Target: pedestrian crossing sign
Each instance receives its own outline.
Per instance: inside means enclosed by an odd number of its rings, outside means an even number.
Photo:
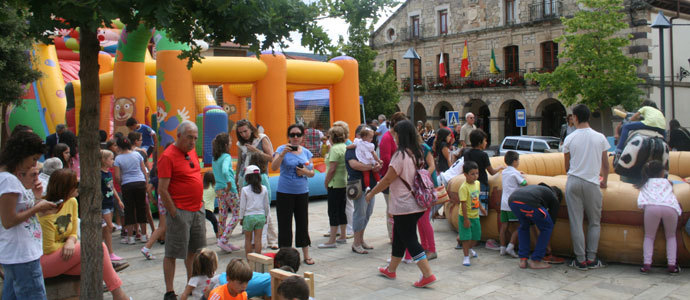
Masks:
[[[446,115],[447,125],[449,126],[453,126],[460,123],[459,120],[459,112],[457,111],[446,111]]]

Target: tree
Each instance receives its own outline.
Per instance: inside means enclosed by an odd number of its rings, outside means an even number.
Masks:
[[[31,67],[30,58],[28,54],[32,47],[31,39],[27,38],[28,23],[26,23],[27,11],[10,5],[9,3],[2,3],[0,6],[0,32],[4,32],[0,37],[0,72],[3,76],[3,80],[0,80],[0,105],[2,105],[2,113],[3,123],[5,123],[6,109],[9,104],[21,105],[21,101],[22,97],[26,91],[25,86],[37,80],[40,76],[40,72],[36,71]],[[7,134],[6,130],[7,126],[2,123],[2,135],[3,144]]]
[[[324,31],[314,21],[326,9],[318,4],[307,4],[299,0],[253,0],[199,1],[177,0],[145,1],[123,0],[83,0],[79,1],[67,0],[44,1],[40,0],[10,0],[14,5],[27,8],[30,13],[28,32],[34,37],[50,43],[50,35],[45,33],[60,28],[80,27],[80,78],[82,85],[82,104],[80,114],[79,141],[81,173],[81,181],[79,186],[82,242],[82,264],[81,299],[102,299],[102,278],[101,219],[100,166],[98,137],[99,95],[98,64],[97,56],[100,48],[96,29],[118,18],[130,28],[136,28],[139,24],[167,31],[169,37],[176,42],[194,44],[194,39],[203,39],[214,45],[227,41],[248,45],[252,51],[266,50],[276,44],[282,45],[292,31],[300,32],[303,36],[302,44],[321,52],[330,42]],[[189,67],[199,59],[200,49],[193,47],[190,51],[183,52],[182,57],[189,58]]]
[[[555,42],[559,43],[563,42],[563,51],[558,57],[565,60],[551,73],[530,73],[525,77],[539,82],[541,90],[550,89],[559,91],[558,97],[567,107],[576,103],[582,103],[594,110],[604,111],[604,109],[620,105],[630,110],[639,104],[641,92],[637,85],[643,81],[636,75],[636,65],[640,64],[641,60],[626,56],[621,49],[628,45],[630,36],[617,34],[628,26],[624,19],[622,0],[577,0],[584,8],[579,11],[570,19],[564,17],[560,18],[565,27],[565,34],[557,38]]]
[[[373,30],[373,24],[377,22],[383,9],[394,6],[398,2],[391,0],[345,0],[334,3],[328,1],[331,8],[330,16],[344,18],[348,24],[348,40],[346,44],[341,36],[338,47],[332,50],[331,56],[346,55],[353,57],[358,61],[359,69],[360,94],[363,98],[366,115],[372,118],[379,114],[390,115],[395,112],[400,96],[399,86],[391,68],[382,73],[376,70],[374,60],[378,53],[368,45],[370,34]]]

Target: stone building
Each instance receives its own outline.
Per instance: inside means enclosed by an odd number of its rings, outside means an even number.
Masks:
[[[520,134],[520,128],[515,126],[515,109],[526,109],[527,125],[525,134],[534,135],[557,136],[570,108],[564,106],[557,98],[557,93],[539,91],[535,84],[524,79],[527,72],[549,72],[559,65],[557,55],[561,49],[553,40],[563,34],[562,16],[572,16],[579,8],[575,0],[463,0],[459,1],[441,0],[408,0],[374,32],[371,38],[371,46],[378,51],[375,64],[382,72],[389,66],[393,68],[403,91],[398,107],[404,111],[410,111],[409,78],[413,76],[416,102],[414,109],[415,120],[430,121],[437,127],[439,118],[445,118],[445,111],[459,111],[462,120],[468,111],[478,116],[479,127],[490,135],[490,144],[499,144],[505,136]],[[652,30],[649,26],[661,6],[676,3],[670,0],[627,0],[626,9],[630,26],[620,34],[632,34],[630,46],[625,50],[627,54],[644,60],[637,72],[648,82],[642,86],[648,99],[654,92],[652,87],[659,82],[653,78],[651,47],[656,30]],[[602,131],[608,135],[612,135],[611,111],[595,112],[592,126]],[[465,41],[467,42],[471,73],[470,77],[460,78],[460,64]],[[422,57],[413,63],[411,72],[410,60],[401,58],[410,46]],[[498,74],[490,74],[490,58],[493,50],[497,65],[502,71]],[[439,62],[442,54],[447,75],[443,80],[439,73]],[[687,20],[690,7],[683,5],[680,16]],[[689,43],[676,33],[676,43]],[[602,116],[607,122],[600,122]]]

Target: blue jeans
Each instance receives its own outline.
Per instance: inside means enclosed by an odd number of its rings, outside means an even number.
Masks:
[[[653,127],[648,126],[643,123],[639,121],[631,122],[625,124],[621,127],[621,131],[619,140],[616,151],[621,153],[629,136],[629,132],[637,130],[644,129],[652,130],[658,132],[664,136],[665,139],[666,135],[665,130],[659,128]]]
[[[5,276],[2,296],[2,300],[27,299],[47,299],[44,283],[43,275],[39,259],[25,263],[15,264],[1,264],[4,270]]]
[[[530,230],[531,222],[535,224],[540,231],[534,251],[532,253],[531,259],[534,261],[541,261],[546,252],[554,226],[549,214],[547,213],[547,209],[543,207],[537,208],[521,203],[523,202],[514,201],[509,204],[512,211],[518,219],[520,224],[518,231],[519,249],[518,254],[520,258],[528,258],[529,256],[531,242],[530,239]]]

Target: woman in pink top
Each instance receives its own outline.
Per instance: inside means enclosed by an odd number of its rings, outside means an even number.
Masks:
[[[383,163],[380,172],[380,177],[383,178],[386,174],[393,155],[397,149],[396,143],[392,136],[394,127],[396,123],[406,119],[405,113],[400,112],[395,112],[388,121],[389,130],[383,135],[379,144],[379,156]],[[392,243],[392,229],[393,219],[391,215],[387,213],[387,224],[388,236]],[[388,189],[383,190],[383,191],[388,212],[389,198],[389,193]]]
[[[418,169],[423,165],[424,161],[418,135],[413,123],[408,120],[404,120],[396,123],[393,129],[393,137],[396,141],[397,150],[391,158],[388,171],[379,184],[366,195],[366,201],[370,201],[377,194],[390,186],[390,201],[388,211],[393,217],[395,225],[393,229],[393,239],[391,260],[389,265],[378,269],[383,276],[393,280],[396,276],[396,270],[401,261],[406,249],[408,250],[422,272],[420,280],[414,283],[415,287],[424,287],[436,281],[436,277],[433,275],[424,250],[419,242],[416,231],[416,225],[419,219],[424,213],[426,209],[418,205],[416,200],[403,181],[412,186]]]

